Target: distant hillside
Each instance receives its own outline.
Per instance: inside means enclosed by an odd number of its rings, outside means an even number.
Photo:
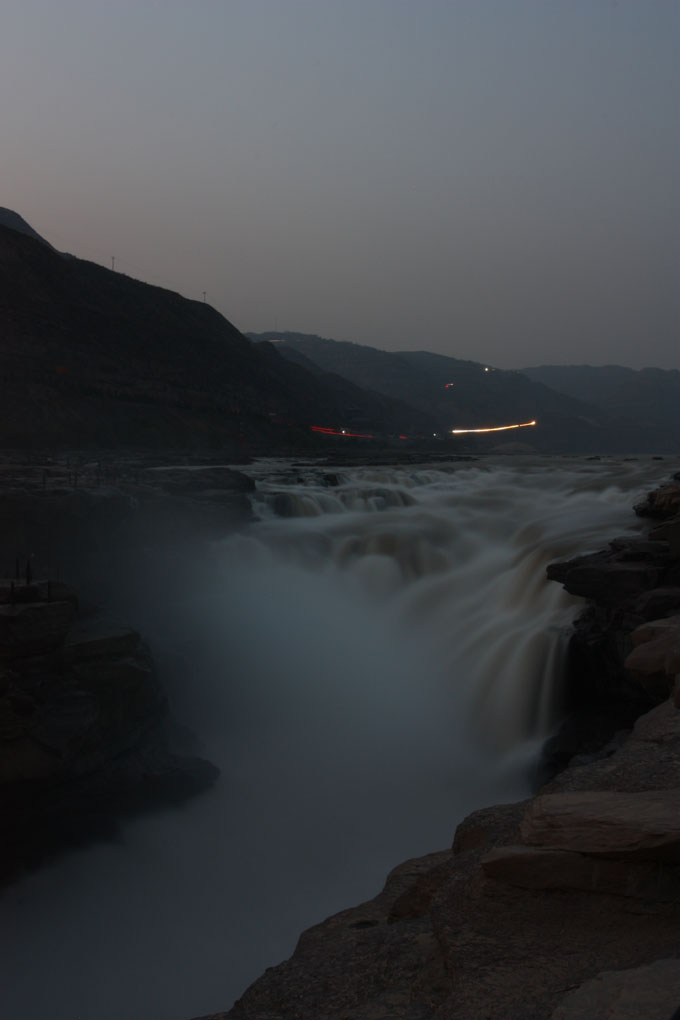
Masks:
[[[403,413],[388,397],[366,394],[346,381],[311,372],[280,357],[272,344],[253,344],[212,307],[76,258],[63,258],[33,232],[25,221],[4,216],[14,226],[0,226],[0,390],[4,410],[0,425],[0,445],[193,445],[250,441],[277,444],[308,442],[310,424],[360,424],[387,431],[399,428]]]
[[[477,363],[425,352],[387,352],[354,343],[333,341],[312,335],[286,332],[278,333],[248,334],[254,338],[278,340],[277,348],[285,357],[309,359],[325,370],[341,375],[359,385],[402,400],[436,418],[438,430],[446,433],[452,428],[494,427],[538,419],[539,425],[535,428],[496,436],[494,443],[509,439],[526,442],[541,450],[558,452],[581,451],[593,452],[611,448],[615,440],[609,433],[599,409],[588,403],[559,394],[517,372],[502,371]]]
[[[535,381],[540,382],[563,394],[582,399],[599,408],[609,422],[612,430],[630,437],[629,443],[634,444],[636,431],[644,438],[645,448],[663,452],[678,452],[680,448],[680,371],[651,368],[636,370],[616,365],[597,367],[587,365],[569,366],[542,366],[523,369],[523,374]]]

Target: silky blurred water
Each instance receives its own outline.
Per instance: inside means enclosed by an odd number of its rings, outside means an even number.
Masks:
[[[226,1008],[263,969],[290,954],[301,929],[378,892],[389,868],[406,858],[449,846],[458,820],[475,807],[528,795],[531,762],[559,717],[564,636],[580,604],[544,578],[547,562],[600,547],[618,534],[640,527],[630,505],[670,470],[652,459],[560,460],[516,459],[401,468],[336,469],[331,480],[315,465],[262,461],[248,469],[256,478],[255,523],[216,542],[145,552],[148,572],[119,601],[151,644],[177,715],[191,726],[223,773],[214,789],[178,810],[164,811],[124,825],[119,840],[70,853],[3,892],[2,1016],[24,1020],[179,1020]],[[160,583],[150,566],[160,557],[173,566]]]

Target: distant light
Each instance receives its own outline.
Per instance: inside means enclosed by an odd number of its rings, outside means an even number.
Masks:
[[[489,367],[484,367],[484,371],[487,372],[489,372]]]
[[[495,432],[534,426],[537,424],[536,419],[525,423],[513,424],[505,426],[480,428],[460,429],[451,429],[451,434],[478,433],[486,433]]]
[[[449,382],[447,383],[446,383],[444,388],[449,388],[453,386],[454,384],[453,382]]]

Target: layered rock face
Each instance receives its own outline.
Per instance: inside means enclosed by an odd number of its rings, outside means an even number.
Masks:
[[[653,492],[634,509],[639,516],[654,518],[657,522],[647,537],[614,539],[606,550],[548,566],[547,577],[561,582],[570,593],[590,600],[576,622],[569,649],[568,720],[546,752],[553,769],[562,768],[575,753],[588,753],[605,743],[620,729],[631,727],[637,717],[671,694],[673,671],[667,672],[662,663],[650,660],[650,649],[639,650],[631,661],[626,661],[634,647],[663,631],[670,642],[669,619],[680,614],[680,482],[677,478]]]
[[[476,811],[458,827],[452,848],[403,864],[391,873],[382,892],[373,900],[334,916],[303,934],[291,959],[267,971],[227,1013],[214,1014],[210,1020],[541,1020],[670,1019],[680,1004],[680,715],[674,699],[680,642],[678,552],[672,536],[677,535],[680,485],[647,502],[667,515],[650,540],[613,542],[608,552],[551,567],[549,575],[596,599],[576,626],[572,654],[572,734],[560,744],[565,759],[571,746],[581,752],[530,801]],[[633,729],[596,748],[624,720],[638,714]],[[586,709],[592,706],[580,738],[576,732],[577,708]]]
[[[0,807],[5,825],[0,852],[0,880],[22,865],[35,863],[59,846],[112,832],[118,818],[129,810],[187,796],[211,784],[218,771],[207,762],[170,753],[164,727],[167,704],[148,653],[137,632],[92,615],[79,617],[77,593],[63,582],[0,580]]]

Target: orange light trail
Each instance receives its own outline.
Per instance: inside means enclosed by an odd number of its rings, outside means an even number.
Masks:
[[[478,433],[486,433],[503,431],[533,426],[537,424],[536,419],[528,422],[504,426],[480,428],[462,429],[451,429],[451,434]]]

